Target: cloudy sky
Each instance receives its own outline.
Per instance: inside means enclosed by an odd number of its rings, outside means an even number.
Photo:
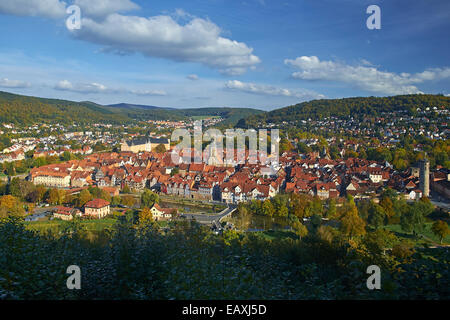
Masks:
[[[358,96],[383,96],[412,93],[450,93],[450,2],[446,0],[388,0],[189,0],[0,0],[0,90],[23,94],[80,101],[88,100],[104,104],[124,102],[172,107],[253,107],[268,110],[312,99]],[[374,4],[381,8],[381,29],[369,30],[366,25],[368,6]],[[67,28],[74,23],[66,9],[74,4],[80,9],[80,29]]]

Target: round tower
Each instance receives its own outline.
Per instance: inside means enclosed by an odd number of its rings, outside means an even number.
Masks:
[[[427,157],[425,156],[426,157],[422,160],[421,160],[419,164],[420,170],[419,179],[420,177],[420,184],[419,184],[421,192],[423,197],[429,197],[429,189],[430,169],[430,163]]]

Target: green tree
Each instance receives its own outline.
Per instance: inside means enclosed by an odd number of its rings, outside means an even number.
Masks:
[[[148,189],[145,189],[141,196],[141,208],[147,207],[150,208],[156,203],[159,203],[159,196],[155,193]]]
[[[398,242],[398,238],[391,232],[387,230],[383,229],[378,229],[373,232],[368,232],[364,237],[363,242],[366,247],[370,253],[375,254],[385,254],[385,249],[390,248]]]
[[[155,148],[155,150],[156,152],[161,154],[166,152],[166,148],[164,144],[158,144]]]
[[[337,213],[336,200],[334,199],[330,199],[328,203],[328,209],[326,213],[326,216],[330,218],[335,218]]]
[[[417,235],[424,230],[425,224],[425,217],[422,205],[419,204],[419,200],[413,204],[409,206],[409,210],[401,216],[400,223],[402,230],[406,232],[412,232],[413,235]]]
[[[266,200],[263,202],[262,211],[263,215],[268,216],[273,216],[274,212],[274,207],[271,201],[270,200]]]
[[[9,190],[10,194],[23,200],[24,200],[27,195],[35,189],[35,187],[33,183],[29,181],[24,180],[17,178],[13,178],[9,186]]]
[[[442,244],[444,238],[450,233],[448,225],[448,223],[444,221],[441,220],[435,221],[432,226],[432,232],[437,236],[440,238],[440,243]]]
[[[78,201],[77,205],[80,207],[82,207],[88,202],[92,200],[93,198],[92,194],[87,189],[83,189],[80,193],[78,197]]]
[[[119,196],[115,196],[113,197],[112,197],[111,201],[111,205],[116,206],[120,204],[121,204],[121,198]]]
[[[383,207],[373,202],[371,202],[368,211],[368,221],[370,225],[377,229],[382,226],[383,226],[385,221],[386,215],[385,211]]]
[[[125,184],[122,190],[122,193],[126,193],[126,194],[131,192],[131,191],[128,185],[126,184]]]
[[[321,226],[322,222],[322,217],[320,215],[316,214],[315,214],[313,215],[312,215],[310,220],[311,224],[315,231],[316,230]]]

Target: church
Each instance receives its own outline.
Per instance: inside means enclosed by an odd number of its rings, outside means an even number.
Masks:
[[[161,144],[168,150],[170,149],[170,139],[160,138],[139,138],[127,141],[126,141],[121,144],[121,152],[131,152],[135,153],[144,152],[150,152],[154,151],[157,146]]]

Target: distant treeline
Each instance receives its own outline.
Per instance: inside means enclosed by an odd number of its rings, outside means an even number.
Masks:
[[[264,124],[271,123],[278,124],[284,121],[303,120],[311,119],[318,120],[333,116],[338,117],[355,116],[353,117],[366,116],[381,116],[383,112],[404,111],[408,114],[416,114],[418,108],[423,109],[429,107],[443,107],[448,109],[450,105],[450,97],[439,95],[422,94],[420,95],[403,95],[388,97],[361,97],[337,99],[327,99],[315,100],[298,104],[258,115],[253,115],[238,122],[238,126],[243,128],[256,127],[260,123]]]

